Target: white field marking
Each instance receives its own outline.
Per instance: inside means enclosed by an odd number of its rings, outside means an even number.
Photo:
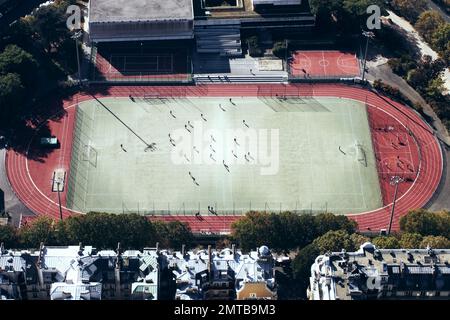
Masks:
[[[421,160],[419,163],[419,170],[413,183],[412,183],[410,188],[398,199],[397,198],[397,203],[407,195],[412,189],[415,186],[420,175],[421,170],[420,169],[422,165],[422,164]],[[389,115],[404,127],[407,128],[399,119],[387,111],[372,104],[367,103],[368,106],[375,108]],[[355,216],[367,214],[381,210],[386,209],[393,205],[393,201],[392,203],[388,204],[381,208],[361,213],[348,214],[348,216]],[[352,99],[350,100],[354,100],[356,99]],[[417,144],[417,142],[415,139],[414,142],[415,140]]]
[[[36,185],[30,174],[28,163],[28,157],[26,157],[26,162],[25,160],[27,174],[34,188],[46,199],[53,204],[57,206],[59,206],[59,204],[47,197]],[[84,213],[73,209],[70,209],[65,206],[62,206],[63,209],[76,213],[82,214]],[[28,153],[31,146],[31,143],[33,139],[31,139],[27,147],[26,155]],[[67,110],[76,106],[78,104],[76,103],[74,104],[69,106],[63,109]],[[37,129],[46,123],[44,122],[39,125]]]
[[[350,58],[350,57],[343,59],[345,58],[341,58],[346,54],[342,54],[338,57],[337,61],[337,65],[341,72],[342,72],[345,74],[352,74],[350,73],[354,71],[354,72],[359,71],[359,67],[356,65],[352,65],[348,64],[347,65],[345,61],[349,61],[354,62],[355,60],[352,59],[356,59],[357,62],[358,61],[355,54],[355,58]]]
[[[367,208],[367,204],[364,192],[364,187],[363,187],[361,175],[360,168],[357,163],[356,168],[357,166],[357,168],[360,185],[361,194],[363,198],[363,202],[365,207]],[[348,112],[348,113],[350,117],[351,128],[352,132],[352,136],[354,139],[355,135],[353,124],[353,120],[352,111],[351,113],[349,109]],[[369,134],[370,132],[370,124],[369,126]]]
[[[26,158],[26,170],[29,178],[34,188],[46,199],[50,202],[57,206],[59,205],[54,201],[47,197],[36,185],[30,174],[28,163],[29,158]],[[406,196],[407,196],[414,186],[415,186],[420,175],[422,163],[421,161],[419,164],[419,174],[417,174],[415,179],[411,186],[397,201],[398,202]],[[383,207],[369,211],[358,213],[353,213],[345,214],[348,216],[356,216],[368,214],[374,212],[385,209],[391,206],[393,204],[391,203]],[[404,127],[407,128],[398,118],[394,116],[390,113],[372,104],[367,103],[368,106],[375,108],[387,114],[393,118]],[[83,214],[83,212],[72,209],[62,206],[66,210],[76,213]],[[78,104],[76,103],[64,108],[64,111],[74,107]],[[353,98],[342,98],[345,99],[350,100],[358,102],[363,102],[362,100],[358,100]],[[32,138],[27,148],[27,154],[31,145],[31,144]],[[336,96],[320,96],[323,97],[333,98],[332,97],[336,98]],[[313,88],[313,96],[315,96],[314,87]],[[45,123],[43,123],[39,126],[41,126]],[[414,140],[416,143],[418,141]],[[342,209],[347,209],[346,207]]]
[[[84,209],[86,209],[86,203],[88,194],[89,180],[89,173],[91,169],[90,162],[90,155],[91,154],[88,154],[88,162],[87,166],[88,168],[87,173],[85,190],[84,205]],[[94,104],[92,118],[92,125],[94,125],[95,121],[96,111],[97,109]],[[91,142],[89,139],[88,144],[88,148],[90,147]],[[89,148],[89,152],[90,153],[90,150]],[[90,129],[93,130],[93,128]],[[98,158],[98,153],[97,156]]]

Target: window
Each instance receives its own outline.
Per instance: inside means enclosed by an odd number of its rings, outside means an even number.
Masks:
[[[250,293],[249,296],[251,298],[256,298],[257,297],[256,293]]]

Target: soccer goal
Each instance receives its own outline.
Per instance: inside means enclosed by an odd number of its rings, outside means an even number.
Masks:
[[[84,145],[83,147],[82,160],[87,162],[94,167],[97,167],[97,159],[98,153],[96,149],[90,145]]]
[[[357,160],[366,167],[367,167],[367,157],[366,152],[363,145],[357,142],[356,145],[357,156]]]
[[[145,94],[143,98],[144,101],[149,104],[156,105],[161,104],[165,104],[166,98],[165,98],[160,95],[156,93],[154,94]]]

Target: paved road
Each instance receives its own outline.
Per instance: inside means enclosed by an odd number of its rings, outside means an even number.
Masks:
[[[438,191],[435,196],[432,200],[429,209],[435,211],[446,210],[450,210],[450,170],[449,166],[450,162],[450,150],[444,150],[444,161],[445,169],[443,174],[444,176],[439,187]]]
[[[429,8],[433,10],[438,11],[445,20],[445,21],[450,23],[450,16],[445,12],[435,3],[431,0],[427,0]]]
[[[12,220],[13,224],[17,226],[19,223],[21,213],[25,216],[30,215],[34,215],[16,196],[11,188],[11,187],[7,178],[5,166],[5,156],[6,154],[5,149],[0,149],[0,188],[4,192],[5,206],[5,210],[12,216]]]

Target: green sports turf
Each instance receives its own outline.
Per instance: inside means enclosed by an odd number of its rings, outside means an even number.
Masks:
[[[116,213],[138,212],[145,214],[193,214],[198,211],[205,213],[210,205],[220,214],[243,214],[250,210],[315,212],[354,213],[376,209],[383,206],[365,106],[359,102],[335,98],[305,99],[249,98],[218,98],[146,99],[108,98],[100,100],[111,112],[93,100],[78,105],[67,200],[68,207],[82,212],[101,211]],[[180,151],[181,135],[193,140],[199,153],[191,147]],[[268,170],[269,161],[263,161],[265,155],[273,156],[273,170]],[[148,150],[145,143],[156,143],[156,151]],[[169,133],[176,144],[174,148],[169,139]],[[257,140],[244,140],[253,134]],[[229,173],[223,165],[224,159],[229,168]],[[273,133],[275,138],[274,143],[269,139]],[[277,149],[279,157],[278,166],[276,160]],[[194,129],[186,124],[190,121]],[[239,129],[238,133],[229,130]],[[195,178],[195,183],[189,173]]]

